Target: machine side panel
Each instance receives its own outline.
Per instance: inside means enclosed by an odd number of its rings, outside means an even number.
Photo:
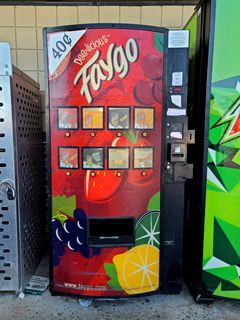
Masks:
[[[15,167],[14,140],[13,131],[13,113],[12,106],[11,77],[6,75],[0,75],[0,291],[17,291],[19,288],[19,245],[18,228],[17,205],[16,198],[9,198],[7,193],[10,186],[16,194]]]
[[[233,0],[230,2],[226,0],[218,0],[216,3],[216,13],[212,75],[210,108],[207,173],[204,237],[203,268],[203,281],[209,293],[215,296],[236,299],[240,299],[240,282],[239,277],[240,271],[239,267],[240,261],[240,217],[239,213],[240,201],[240,149],[240,72],[239,55],[240,45],[237,39],[240,31],[240,23],[239,16],[240,4],[238,0]]]

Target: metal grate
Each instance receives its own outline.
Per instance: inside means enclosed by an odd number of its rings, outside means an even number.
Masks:
[[[45,184],[44,173],[42,131],[40,98],[38,88],[34,86],[21,76],[14,74],[13,80],[13,84],[15,112],[16,116],[15,120],[17,148],[16,160],[18,169],[18,184],[19,206],[21,214],[20,220],[21,248],[22,282],[26,283],[34,271],[41,256],[45,240],[45,226],[46,222],[45,211]]]
[[[13,137],[12,111],[9,107],[11,104],[11,88],[10,77],[4,76],[0,76],[0,117],[1,121],[0,128],[0,286],[1,290],[16,290],[18,287],[18,270],[17,231],[16,200],[9,201],[6,196],[5,191],[5,184],[8,182],[15,184],[15,171],[14,160]]]
[[[40,100],[39,97],[39,88],[38,84],[14,67],[12,76],[7,73],[0,74],[0,291],[18,291],[24,288],[35,270],[41,257],[45,241],[46,210],[45,199],[45,184],[43,154],[43,149]],[[11,200],[6,191],[6,185],[14,186],[16,197]]]
[[[41,112],[39,102],[39,94],[16,82],[15,84],[16,88],[15,93],[16,93],[15,98],[15,103],[17,110],[17,116],[16,118],[17,122],[17,126],[19,133],[20,138],[25,139],[30,139],[41,138]]]

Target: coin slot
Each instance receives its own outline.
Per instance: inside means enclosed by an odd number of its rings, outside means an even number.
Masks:
[[[173,154],[172,157],[176,157],[179,158],[184,157],[184,154],[178,153],[180,154]]]

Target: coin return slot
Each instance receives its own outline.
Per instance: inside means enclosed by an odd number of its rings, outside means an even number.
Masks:
[[[114,246],[130,246],[134,245],[134,218],[115,218],[97,219],[89,219],[88,240],[88,244],[91,246],[95,246],[99,247],[103,246],[107,247]]]
[[[183,144],[171,144],[171,160],[169,161],[177,162],[181,161],[182,162],[186,160],[186,146]]]
[[[183,155],[185,154],[173,154],[172,157],[180,158],[185,156]]]

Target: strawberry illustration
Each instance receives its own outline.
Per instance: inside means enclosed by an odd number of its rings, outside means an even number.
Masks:
[[[130,148],[135,147],[152,147],[146,139],[139,135],[139,131],[138,130],[134,131],[132,130],[128,130],[130,131],[124,133],[124,137],[123,135],[117,142],[116,140],[116,146],[130,146]],[[152,183],[153,173],[154,171],[151,169],[145,170],[145,175],[141,174],[142,170],[129,169],[128,174],[128,183],[135,186],[140,187],[144,187]]]
[[[109,201],[116,195],[119,194],[124,186],[131,185],[139,187],[144,187],[151,184],[153,180],[153,170],[151,169],[146,170],[144,175],[141,174],[142,170],[135,170],[130,168],[127,171],[123,170],[107,170],[109,169],[101,170],[95,170],[93,175],[91,170],[87,170],[85,175],[84,182],[84,193],[86,200],[87,200],[93,203],[97,203]],[[139,135],[139,131],[135,130],[131,130],[124,132],[122,136],[114,139],[111,144],[112,147],[130,147],[130,149],[134,147],[148,147],[150,146],[147,140],[140,136]],[[105,167],[107,167],[107,163],[105,163]]]
[[[115,193],[121,189],[127,179],[127,172],[122,170],[100,170],[94,171],[95,175],[91,175],[91,171],[87,170],[84,180],[84,191],[85,197],[88,201],[96,203],[111,200]],[[112,147],[116,146],[117,143],[120,138],[115,138],[112,143]],[[117,172],[121,172],[121,176],[117,176]],[[105,167],[108,165],[105,163]]]
[[[127,176],[127,172],[122,172],[122,176],[118,177],[115,170],[99,170],[95,172],[95,176],[91,176],[90,170],[88,170],[85,175],[84,184],[84,191],[85,197],[88,201],[93,202],[100,202],[104,201],[111,200],[115,193],[120,190],[126,180]]]

